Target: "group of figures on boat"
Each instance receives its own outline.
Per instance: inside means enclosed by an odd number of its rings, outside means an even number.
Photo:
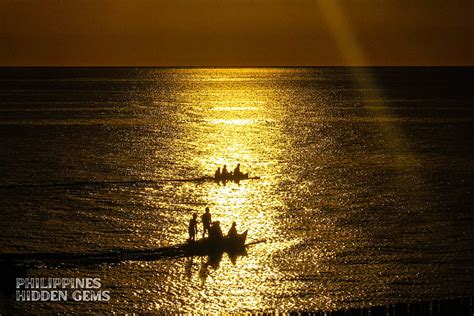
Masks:
[[[201,215],[202,229],[202,238],[197,240],[198,230],[198,217],[196,213],[194,213],[188,224],[188,232],[189,236],[188,243],[188,247],[191,252],[197,253],[220,252],[233,252],[241,250],[245,247],[245,242],[247,234],[247,231],[240,234],[237,231],[235,222],[233,222],[226,236],[223,233],[219,221],[212,221],[212,217],[208,206],[206,208],[204,214]],[[222,171],[220,167],[215,171],[214,178],[215,181],[221,181],[225,184],[226,181],[232,181],[237,182],[243,179],[249,179],[248,173],[245,174],[240,171],[240,164],[239,162],[233,171],[229,172],[226,165],[223,165]]]
[[[237,233],[236,224],[237,223],[233,222],[227,234],[224,237],[219,221],[212,221],[212,218],[209,207],[206,207],[204,214],[201,215],[202,227],[202,239],[197,240],[198,230],[198,224],[197,215],[195,212],[189,222],[188,229],[189,237],[188,242],[197,248],[195,250],[211,250],[210,249],[218,251],[231,251],[239,248],[244,247],[247,234],[247,231],[241,234]]]
[[[223,165],[223,168],[218,167],[216,171],[215,172],[214,177],[215,181],[227,181],[231,180],[236,181],[243,179],[248,179],[248,173],[243,174],[240,170],[240,163],[238,163],[234,170],[229,172],[226,165]]]

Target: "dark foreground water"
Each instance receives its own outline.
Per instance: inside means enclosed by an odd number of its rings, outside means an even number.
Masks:
[[[56,312],[223,311],[260,311],[325,310],[466,296],[474,294],[474,238],[473,187],[474,109],[473,68],[152,69],[0,68],[0,248],[2,253],[63,252],[85,253],[150,249],[182,243],[187,237],[187,222],[192,214],[210,206],[213,218],[220,220],[225,230],[236,220],[239,230],[249,229],[248,242],[266,240],[248,248],[248,255],[235,258],[167,258],[163,260],[54,264],[41,260],[28,268],[27,277],[100,277],[102,289],[110,291],[110,302],[16,302],[4,295],[0,302],[0,312]],[[232,167],[239,161],[244,170],[262,179],[226,184],[162,181],[211,175],[219,164]]]

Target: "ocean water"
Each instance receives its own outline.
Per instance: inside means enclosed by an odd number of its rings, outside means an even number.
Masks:
[[[474,285],[473,183],[474,113],[473,68],[426,68],[255,68],[215,69],[129,68],[0,68],[0,249],[2,253],[85,253],[154,249],[185,242],[189,217],[209,206],[214,220],[219,220],[226,231],[234,220],[240,231],[248,229],[248,242],[256,241],[243,256],[214,258],[200,257],[137,261],[51,264],[44,260],[28,267],[27,277],[100,277],[103,290],[110,290],[110,302],[17,302],[2,295],[0,311],[40,313],[53,310],[59,312],[182,312],[327,310],[473,295]],[[218,166],[234,167],[239,162],[242,170],[262,179],[230,183],[169,181],[212,175]]]

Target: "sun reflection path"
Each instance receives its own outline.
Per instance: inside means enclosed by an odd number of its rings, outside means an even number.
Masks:
[[[284,203],[274,191],[278,184],[280,170],[279,162],[283,149],[281,145],[283,135],[272,123],[279,119],[278,104],[272,103],[275,99],[272,95],[273,88],[261,86],[264,81],[247,78],[248,69],[216,70],[208,69],[208,82],[200,81],[199,88],[194,87],[188,96],[193,105],[193,112],[196,118],[190,131],[189,141],[195,143],[198,154],[190,158],[190,164],[197,168],[199,174],[212,175],[217,167],[222,167],[225,163],[230,172],[239,162],[243,173],[249,172],[251,176],[263,176],[259,181],[243,181],[239,184],[234,183],[205,185],[200,188],[202,196],[202,205],[210,206],[213,220],[219,220],[225,234],[232,222],[236,222],[239,231],[249,230],[248,242],[269,239],[275,239],[278,234],[275,223],[277,217],[284,207]],[[239,264],[235,266],[228,260],[223,260],[219,269],[210,269],[208,277],[213,281],[200,284],[196,283],[193,295],[203,302],[213,293],[221,293],[217,296],[222,303],[215,301],[203,311],[220,311],[227,301],[235,301],[235,297],[246,297],[237,308],[241,310],[257,310],[262,304],[262,287],[267,279],[276,278],[270,265],[265,264],[273,253],[285,246],[278,240],[250,248],[252,255],[239,260]]]
[[[211,84],[204,84],[201,89],[195,89],[190,97],[199,100],[200,120],[196,126],[196,132],[195,136],[202,149],[199,156],[192,158],[195,165],[200,169],[202,174],[213,174],[216,168],[226,164],[228,169],[232,170],[237,163],[241,163],[242,172],[249,172],[253,176],[266,174],[271,175],[275,170],[269,170],[267,162],[275,158],[262,151],[263,142],[275,142],[278,134],[261,135],[262,129],[267,122],[273,120],[273,114],[270,109],[273,104],[268,104],[270,90],[265,90],[258,86],[258,81],[238,81],[246,78],[247,69],[233,71],[209,70],[209,82],[219,82],[219,85]],[[279,201],[263,201],[271,187],[268,179],[259,183],[255,182],[246,182],[239,185],[232,184],[207,186],[204,199],[212,207],[214,218],[220,220],[225,230],[234,220],[241,229],[250,228],[252,238],[263,238],[274,233],[272,229],[272,210]],[[265,137],[264,141],[261,136]]]

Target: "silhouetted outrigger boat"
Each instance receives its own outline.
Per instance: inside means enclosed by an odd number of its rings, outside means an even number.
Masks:
[[[227,236],[217,240],[206,238],[194,241],[189,241],[184,245],[183,249],[185,253],[189,256],[196,255],[209,255],[217,253],[225,252],[230,253],[239,253],[245,251],[245,244],[248,230],[245,231],[245,232],[236,236],[232,238]]]
[[[246,249],[246,243],[247,231],[233,238],[225,237],[218,240],[212,240],[205,238],[195,241],[189,241],[183,244],[167,247],[151,249],[136,250],[128,249],[106,251],[108,252],[92,253],[25,253],[21,254],[7,253],[0,254],[0,270],[4,270],[4,266],[15,266],[19,264],[36,263],[46,264],[73,265],[80,265],[110,263],[126,261],[151,261],[168,258],[215,255],[217,253],[244,254]]]
[[[182,179],[172,179],[162,180],[160,181],[173,182],[207,182],[205,181],[212,182],[237,182],[237,183],[243,180],[252,180],[261,179],[261,177],[257,176],[252,176],[254,177],[249,176],[248,173],[245,174],[237,176],[231,175],[223,177],[224,176],[216,177],[206,176],[194,178]]]
[[[249,177],[249,175],[248,173],[235,175],[231,173],[227,175],[222,175],[213,178],[216,182],[221,181],[232,181],[237,182],[242,180],[255,179],[260,178],[258,177]]]

